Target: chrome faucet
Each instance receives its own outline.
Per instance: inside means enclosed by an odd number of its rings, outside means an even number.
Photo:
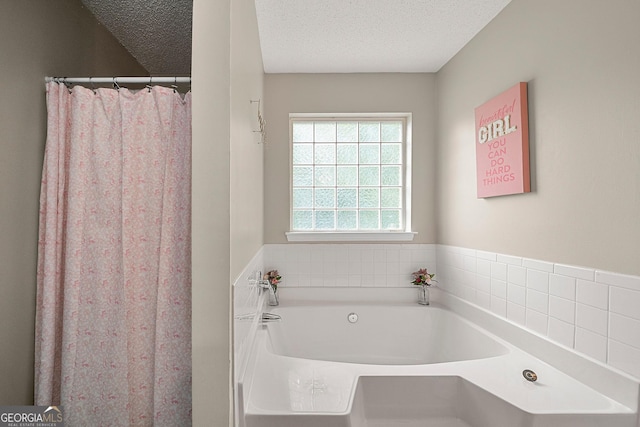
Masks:
[[[277,288],[269,280],[261,279],[257,281],[258,287],[263,290],[268,290],[269,294],[269,298],[268,305],[271,306],[279,306],[279,301],[277,293]]]
[[[234,318],[235,320],[245,322],[253,322],[257,315],[260,315],[260,324],[262,324],[279,321],[281,320],[281,316],[273,313],[264,312],[262,313],[247,313],[235,315]]]

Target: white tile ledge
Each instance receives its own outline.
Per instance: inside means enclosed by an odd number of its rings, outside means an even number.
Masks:
[[[387,232],[285,232],[288,242],[391,242],[389,241],[404,242],[413,241],[414,237],[419,233],[416,232]]]

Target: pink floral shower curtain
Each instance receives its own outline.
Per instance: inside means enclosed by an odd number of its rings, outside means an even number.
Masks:
[[[47,87],[48,131],[41,189],[37,297],[35,388],[35,404],[40,405],[63,405],[67,426],[186,426],[191,424],[191,262],[190,258],[191,94],[182,97],[169,88],[159,87],[137,91],[75,87],[70,91],[63,85],[48,83]]]

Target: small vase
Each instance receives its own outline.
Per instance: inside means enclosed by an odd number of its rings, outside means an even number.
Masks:
[[[272,287],[269,291],[268,305],[271,306],[278,306],[279,304],[278,291],[277,287],[274,291]]]
[[[428,286],[424,285],[420,285],[419,288],[419,296],[418,303],[422,305],[429,305],[429,290]]]

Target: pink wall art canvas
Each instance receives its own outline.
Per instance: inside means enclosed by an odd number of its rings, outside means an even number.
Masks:
[[[477,197],[482,198],[530,192],[529,145],[527,91],[527,83],[521,82],[514,86],[475,109],[476,153],[477,179]]]

